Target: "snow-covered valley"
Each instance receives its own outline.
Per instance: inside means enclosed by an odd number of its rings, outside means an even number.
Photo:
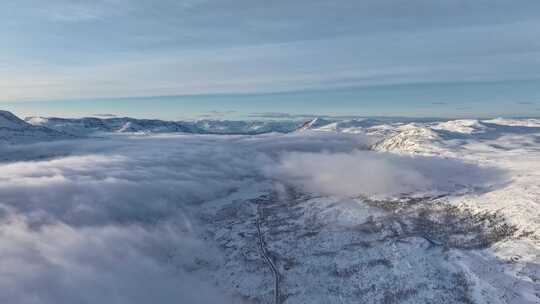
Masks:
[[[1,114],[0,213],[0,303],[426,303],[540,303],[540,119],[447,120],[378,119],[247,122],[212,121],[166,122],[157,120],[28,118],[24,121],[5,111]]]

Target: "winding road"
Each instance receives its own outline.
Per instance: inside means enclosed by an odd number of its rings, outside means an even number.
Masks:
[[[280,284],[280,275],[274,262],[267,252],[266,246],[263,235],[261,229],[261,223],[262,213],[259,206],[257,206],[257,216],[256,223],[259,242],[259,248],[262,256],[271,270],[273,274],[274,280],[274,304],[280,304],[280,294],[279,290]]]

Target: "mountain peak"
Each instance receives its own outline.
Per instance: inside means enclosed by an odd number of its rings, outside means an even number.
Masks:
[[[0,110],[0,143],[13,143],[17,144],[24,143],[30,143],[34,142],[55,140],[62,139],[74,138],[74,136],[42,126],[31,124],[21,119],[9,111]]]
[[[326,120],[319,117],[316,117],[312,119],[308,121],[307,121],[301,125],[298,129],[298,131],[302,131],[309,130],[313,129],[318,128],[331,123],[331,121]]]
[[[21,129],[27,127],[29,124],[22,120],[12,113],[8,111],[0,110],[0,128],[15,129]]]

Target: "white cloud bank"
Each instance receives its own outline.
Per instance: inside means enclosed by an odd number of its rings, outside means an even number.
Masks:
[[[278,165],[267,169],[269,173],[291,184],[301,187],[307,191],[330,195],[354,197],[363,195],[384,198],[405,196],[434,195],[456,192],[465,190],[469,187],[485,187],[499,183],[503,180],[503,173],[498,170],[487,168],[481,169],[475,166],[458,161],[431,157],[407,157],[388,154],[357,150],[349,153],[303,153],[295,152],[283,154]]]
[[[252,137],[232,136],[218,136],[166,135],[128,138],[97,139],[1,148],[4,155],[42,159],[0,164],[0,291],[0,303],[44,304],[85,303],[227,303],[230,290],[219,289],[191,272],[204,260],[208,271],[221,264],[219,251],[198,237],[202,228],[196,214],[198,205],[244,187],[250,182],[271,178],[325,194],[348,196],[361,194],[388,195],[418,191],[452,191],[458,183],[482,185],[494,172],[450,160],[403,157],[358,150],[368,147],[371,139],[351,135],[306,133],[291,135],[269,135]]]

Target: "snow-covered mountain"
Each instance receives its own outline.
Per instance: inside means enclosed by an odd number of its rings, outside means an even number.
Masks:
[[[72,119],[51,117],[52,118],[40,117],[29,117],[24,120],[32,125],[45,127],[59,131],[75,135],[86,135],[98,132],[190,132],[191,129],[181,124],[174,122],[150,119],[118,118],[108,118],[104,119],[100,118],[90,117]]]
[[[295,131],[298,127],[300,123],[295,121],[240,121],[218,120],[200,120],[193,122],[178,122],[190,127],[192,133],[223,134],[248,134],[252,135],[276,132],[277,133],[287,133]]]
[[[138,119],[126,117],[120,118],[100,118],[90,117],[74,119],[59,118],[29,117],[25,121],[33,125],[41,126],[75,135],[86,135],[98,132],[134,132],[165,133],[176,132],[202,134],[244,134],[251,135],[275,132],[282,133],[292,132],[298,128],[299,123],[291,121],[239,121],[217,120],[179,121],[168,121],[153,119]]]
[[[426,126],[415,124],[409,124],[395,128],[396,134],[388,137],[376,144],[373,148],[380,151],[391,151],[415,153],[425,152],[429,150],[437,150],[436,145],[440,140],[440,136],[432,129]]]
[[[341,119],[315,118],[306,122],[292,121],[240,121],[218,120],[178,121],[167,121],[155,119],[138,119],[126,117],[103,118],[91,117],[70,119],[64,118],[28,117],[24,121],[5,111],[0,115],[1,137],[2,142],[26,142],[84,136],[101,135],[108,133],[172,133],[240,135],[253,135],[269,133],[314,132],[330,132],[356,134],[361,134],[373,137],[377,143],[372,148],[372,150],[411,154],[441,155],[443,151],[455,151],[466,142],[476,140],[492,140],[510,133],[528,134],[540,131],[540,119],[506,119],[500,118],[488,120],[463,119],[455,120],[426,120],[406,118],[387,118]],[[446,149],[451,144],[455,149]]]
[[[373,150],[398,153],[454,156],[454,152],[462,148],[464,144],[480,141],[495,140],[509,134],[530,134],[540,132],[540,119],[506,119],[500,118],[488,120],[465,119],[451,120],[416,120],[406,118],[398,119],[369,119],[337,120],[333,121],[316,119],[307,122],[298,130],[302,131],[309,130],[316,132],[332,132],[369,135],[377,139],[377,143],[372,146]]]
[[[471,134],[484,133],[490,129],[487,125],[480,121],[472,119],[464,119],[462,120],[454,120],[438,123],[432,125],[432,129],[438,130],[442,130],[450,132],[466,134]]]
[[[315,118],[303,124],[299,129],[299,131],[311,130],[316,131],[329,131],[334,132],[357,133],[364,133],[366,129],[374,126],[378,126],[386,124],[387,122],[381,120],[369,118],[359,119],[335,120],[325,119],[319,118]]]
[[[307,121],[301,125],[298,129],[298,131],[315,130],[333,123],[335,121],[329,120],[328,120],[317,117],[308,121]]]
[[[30,143],[40,141],[46,141],[72,138],[75,136],[69,134],[42,126],[31,124],[19,118],[10,112],[0,110],[0,143],[18,144],[21,143]]]

